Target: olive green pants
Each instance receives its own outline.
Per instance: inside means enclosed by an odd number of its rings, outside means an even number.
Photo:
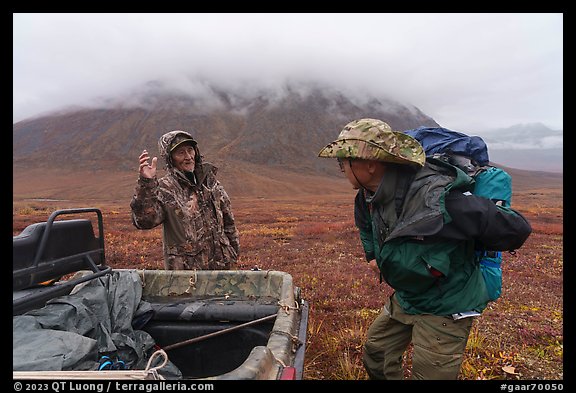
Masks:
[[[399,380],[404,378],[403,362],[402,358],[409,344],[413,342],[412,373],[412,379],[439,380],[453,380],[457,379],[463,359],[463,355],[473,321],[473,317],[461,319],[456,321],[449,317],[430,315],[411,315],[404,312],[393,294],[382,311],[369,328],[364,346],[363,362],[370,379]]]

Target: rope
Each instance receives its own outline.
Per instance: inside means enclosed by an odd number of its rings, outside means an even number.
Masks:
[[[198,337],[190,339],[184,341],[169,345],[164,347],[165,352],[166,351],[181,347],[190,344],[205,340],[206,339],[220,335],[242,328],[266,321],[277,317],[277,314],[273,314],[268,316],[235,326],[221,330]]]
[[[189,286],[185,291],[185,293],[189,294],[191,289],[194,290],[196,289],[195,285],[197,281],[197,272],[195,268],[193,272],[194,275],[190,277],[189,282]]]
[[[275,356],[273,352],[271,352],[274,359],[284,367],[288,367],[287,366],[282,360]]]
[[[286,336],[290,338],[292,344],[292,348],[291,349],[292,353],[296,353],[297,349],[302,345],[302,343],[297,336],[295,336],[287,332],[275,330],[270,333],[270,335],[274,334],[278,334]],[[287,367],[287,365],[272,352],[272,355],[276,361],[282,365],[283,367]]]
[[[162,380],[166,379],[157,372],[168,363],[168,355],[161,349],[154,352],[150,357],[144,370],[83,370],[49,371],[13,371],[13,379],[33,379],[37,380],[69,379],[90,379],[99,380],[106,379],[129,380]],[[163,362],[158,366],[151,368],[153,361],[158,357],[163,357]]]
[[[165,351],[161,349],[159,349],[152,354],[149,359],[147,363],[146,367],[144,371],[146,375],[152,375],[154,379],[164,379],[158,374],[158,370],[162,368],[166,365],[168,361],[168,357]],[[163,356],[163,361],[160,365],[155,367],[151,367],[153,360],[159,356]]]
[[[299,347],[303,344],[302,341],[300,341],[298,337],[291,334],[287,332],[275,330],[273,330],[270,334],[270,335],[275,334],[277,334],[285,336],[289,338],[292,344],[292,352],[295,353]]]
[[[302,343],[297,336],[291,334],[291,333],[283,331],[273,330],[270,334],[270,335],[274,334],[278,334],[286,336],[293,342],[291,343],[298,345],[298,346],[302,344]]]
[[[148,361],[146,366],[145,371],[154,370],[160,369],[166,365],[168,361],[168,357],[166,353],[163,349],[159,349],[152,354]],[[151,367],[152,362],[155,358],[160,356],[164,357],[163,358],[163,362],[159,365],[161,366]]]
[[[295,307],[283,304],[279,301],[278,302],[279,307],[284,310],[287,315],[289,315],[289,310],[299,310],[299,305],[297,301],[295,299],[294,301],[295,305],[296,305]]]

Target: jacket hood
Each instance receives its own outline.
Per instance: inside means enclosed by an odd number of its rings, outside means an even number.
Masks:
[[[170,153],[171,147],[176,138],[180,139],[184,138],[189,139],[194,142],[194,147],[196,155],[195,158],[195,166],[200,167],[202,163],[202,157],[199,150],[198,146],[191,134],[185,131],[179,130],[175,130],[166,133],[159,139],[158,143],[159,153],[166,165],[166,169],[170,170],[174,168],[173,164],[171,161]]]
[[[158,144],[160,156],[164,159],[167,171],[183,181],[189,183],[192,187],[196,187],[203,183],[210,174],[216,175],[218,168],[212,164],[207,162],[203,162],[203,158],[199,150],[198,145],[190,133],[180,130],[176,130],[165,133],[159,140]],[[183,138],[192,140],[194,148],[196,154],[195,159],[195,167],[194,172],[196,180],[195,184],[187,177],[185,173],[174,167],[170,155],[171,146],[178,137],[178,141]]]

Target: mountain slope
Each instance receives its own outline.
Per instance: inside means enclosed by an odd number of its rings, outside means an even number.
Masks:
[[[384,119],[395,129],[401,130],[421,125],[437,126],[435,121],[414,108],[409,108],[396,103],[373,100],[360,107],[341,94],[332,92],[327,94],[320,90],[314,90],[304,95],[295,91],[289,91],[280,99],[273,100],[266,94],[251,100],[215,90],[219,104],[207,109],[195,98],[160,91],[141,100],[143,105],[126,107],[119,105],[105,109],[83,109],[19,122],[13,125],[13,164],[18,167],[33,167],[38,160],[51,167],[67,167],[71,165],[88,169],[128,169],[133,168],[141,151],[146,147],[153,155],[157,150],[157,140],[165,132],[176,129],[189,130],[198,141],[201,151],[209,161],[239,161],[313,173],[326,171],[328,163],[315,157],[319,150],[336,137],[343,126],[350,121],[362,117],[372,117]]]
[[[213,88],[210,101],[153,88],[127,101],[118,100],[104,108],[88,108],[69,110],[19,122],[13,125],[13,198],[90,199],[130,199],[137,177],[138,157],[144,148],[156,156],[158,138],[167,131],[181,129],[192,132],[206,160],[219,166],[218,177],[231,196],[286,196],[303,193],[315,194],[350,191],[350,186],[342,177],[334,160],[317,158],[318,151],[335,138],[347,122],[364,117],[381,118],[398,131],[421,126],[439,126],[434,120],[415,108],[390,101],[367,98],[361,103],[332,90],[312,88],[305,93],[288,87],[282,95],[265,92],[251,98]],[[544,174],[535,177],[539,183],[561,184],[561,177]],[[517,184],[530,186],[532,173],[520,171]]]

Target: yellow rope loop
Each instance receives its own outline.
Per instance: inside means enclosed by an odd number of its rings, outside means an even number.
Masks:
[[[147,363],[146,367],[144,371],[147,375],[151,375],[155,379],[165,379],[158,374],[158,370],[164,367],[168,362],[168,356],[164,350],[160,349],[152,354]],[[151,367],[152,363],[154,359],[161,356],[163,357],[163,361],[160,365],[155,367]]]
[[[272,353],[272,355],[276,361],[282,365],[283,367],[287,367],[287,365],[280,359],[273,354],[275,353]]]
[[[190,292],[190,290],[195,290],[196,288],[195,283],[196,285],[197,279],[197,272],[195,268],[193,276],[190,277],[189,282],[189,286],[185,291],[185,293],[189,294]]]
[[[303,344],[299,339],[297,336],[291,334],[291,333],[284,331],[273,330],[270,334],[279,334],[285,336],[289,338],[292,345],[291,349],[292,353],[296,353],[297,349]]]
[[[278,304],[283,311],[284,309],[284,311],[288,316],[289,314],[290,306],[282,304],[283,303],[278,302]]]
[[[292,352],[295,353],[302,343],[297,336],[287,333],[287,335],[291,338],[292,348]]]
[[[297,301],[294,301],[295,306],[291,306],[283,304],[279,301],[278,302],[279,307],[284,310],[287,315],[289,315],[289,310],[299,310],[299,305]]]

